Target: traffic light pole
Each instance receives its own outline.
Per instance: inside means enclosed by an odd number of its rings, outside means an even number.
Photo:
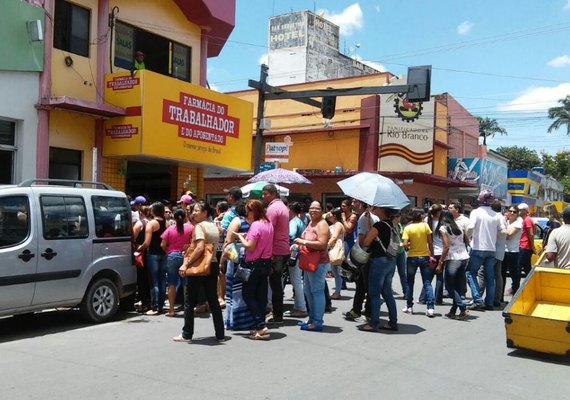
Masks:
[[[254,154],[254,172],[258,174],[261,162],[261,156],[263,132],[262,123],[264,116],[265,91],[260,89],[258,92],[258,106],[257,113],[256,130]],[[261,87],[265,87],[268,74],[268,66],[262,63],[261,67],[260,78],[259,83]]]

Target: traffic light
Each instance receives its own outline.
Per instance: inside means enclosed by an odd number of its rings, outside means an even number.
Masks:
[[[336,96],[324,96],[322,99],[321,107],[321,111],[323,118],[327,119],[331,119],[334,117],[335,113],[336,100]]]

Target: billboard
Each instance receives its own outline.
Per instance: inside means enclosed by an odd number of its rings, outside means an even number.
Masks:
[[[395,93],[390,95],[381,95],[380,118],[379,153],[378,170],[390,172],[407,172],[432,173],[434,153],[434,102],[410,103]]]
[[[503,199],[507,199],[507,175],[508,171],[507,166],[489,159],[479,158],[449,158],[448,163],[448,178],[464,182],[476,183],[481,190],[486,189],[493,190],[496,198]]]
[[[295,47],[301,47],[306,45],[307,41],[307,34],[306,13],[301,12],[297,13],[287,14],[271,18],[269,22],[269,38],[270,50]]]

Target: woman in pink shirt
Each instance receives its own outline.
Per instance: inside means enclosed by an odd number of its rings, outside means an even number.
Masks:
[[[254,319],[254,326],[250,333],[250,339],[255,340],[269,340],[269,334],[265,320],[265,313],[268,296],[268,277],[271,270],[271,259],[273,252],[273,237],[274,235],[273,226],[266,216],[263,204],[258,200],[249,200],[246,204],[246,219],[251,225],[247,234],[234,232],[234,237],[241,242],[245,249],[245,261],[248,267],[252,270],[248,281],[243,283],[242,294],[243,298],[248,308]]]
[[[167,290],[169,306],[169,311],[164,315],[168,317],[175,317],[174,303],[175,304],[177,286],[182,284],[178,271],[183,262],[183,254],[184,246],[190,242],[191,235],[194,228],[192,224],[186,223],[186,212],[181,208],[177,208],[173,214],[173,219],[176,223],[164,231],[161,236],[161,247],[167,254]],[[159,288],[160,291],[165,288]]]

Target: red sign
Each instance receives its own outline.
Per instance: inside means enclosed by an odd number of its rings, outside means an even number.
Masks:
[[[220,103],[193,95],[181,93],[179,102],[167,100],[163,100],[163,113],[162,122],[173,124],[178,126],[178,136],[180,137],[202,141],[220,145],[225,145],[227,136],[231,137],[238,138],[239,134],[239,119],[232,117],[228,115],[228,105]]]
[[[115,77],[110,81],[107,82],[107,87],[113,90],[122,90],[131,89],[135,86],[139,84],[139,78],[134,78],[130,76],[122,76],[120,77]]]
[[[106,131],[106,135],[114,139],[126,138],[130,138],[134,135],[138,134],[138,128],[134,127],[130,124],[126,124],[124,125],[113,125],[108,129]]]

